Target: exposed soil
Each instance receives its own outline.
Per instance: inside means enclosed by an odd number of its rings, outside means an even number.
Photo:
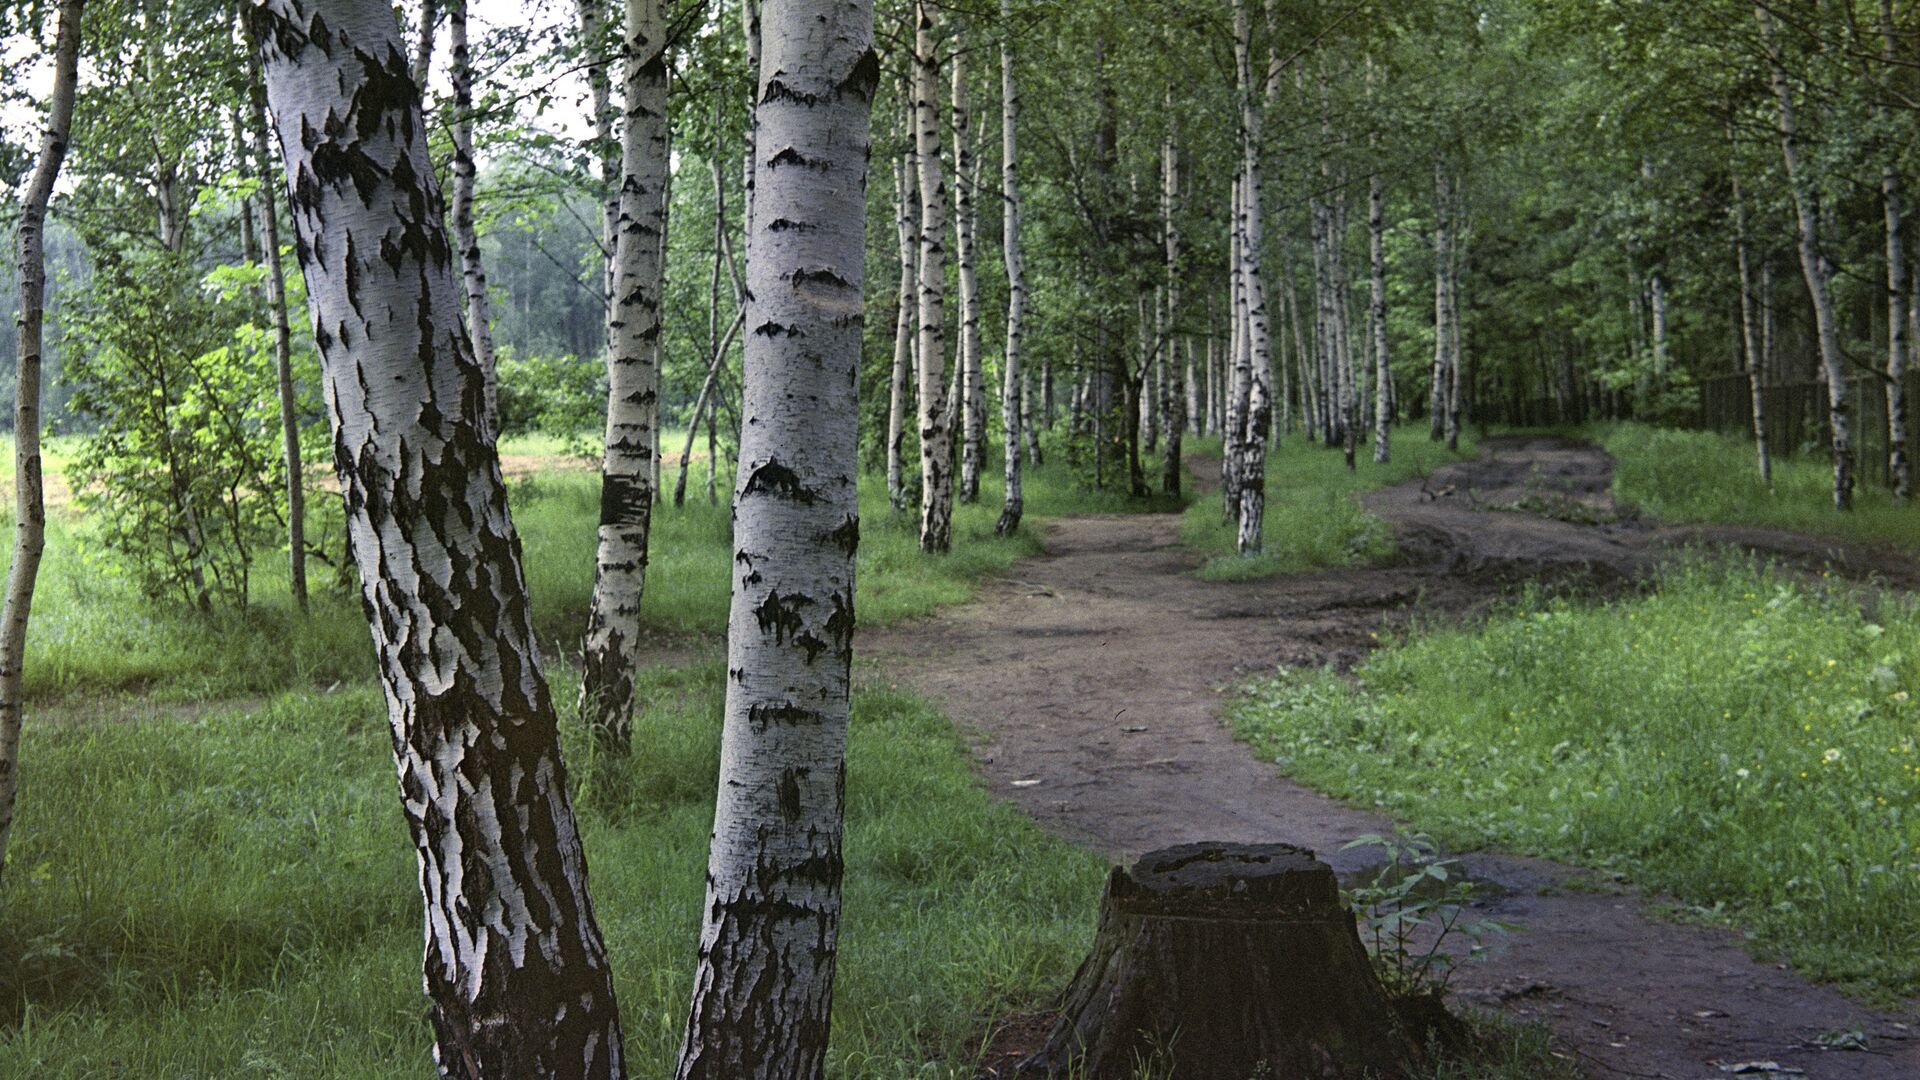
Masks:
[[[1223,693],[1241,679],[1285,665],[1353,665],[1389,630],[1420,620],[1472,619],[1523,581],[1608,591],[1632,588],[1681,544],[1734,543],[1813,572],[1823,568],[1905,589],[1920,588],[1920,563],[1902,555],[1758,529],[1674,528],[1639,519],[1611,502],[1611,460],[1597,448],[1558,438],[1485,439],[1479,460],[1438,470],[1424,481],[1372,493],[1364,502],[1399,535],[1402,558],[1391,566],[1343,569],[1251,583],[1208,583],[1190,575],[1199,559],[1180,544],[1174,515],[1086,516],[1054,523],[1042,554],[986,586],[974,604],[861,637],[861,653],[881,658],[881,673],[937,700],[974,741],[983,782],[1055,834],[1118,859],[1193,840],[1297,843],[1314,849],[1344,874],[1364,870],[1373,854],[1338,849],[1354,836],[1390,830],[1384,817],[1338,803],[1284,778],[1234,740],[1219,716]],[[1495,959],[1464,968],[1455,982],[1461,998],[1546,1022],[1594,1075],[1696,1079],[1722,1075],[1718,1065],[1769,1060],[1816,1078],[1914,1079],[1920,1067],[1920,1017],[1876,1011],[1743,952],[1736,934],[1659,919],[1645,899],[1553,862],[1486,853],[1466,857],[1468,871],[1494,886],[1487,914],[1525,927]],[[1858,1025],[1868,1037],[1869,1052],[1822,1051],[1813,1040]]]

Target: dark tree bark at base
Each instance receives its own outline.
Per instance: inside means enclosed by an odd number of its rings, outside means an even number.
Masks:
[[[1415,1072],[1426,1057],[1420,1037],[1406,1026],[1376,976],[1349,911],[1342,905],[1332,870],[1309,851],[1288,845],[1189,844],[1147,854],[1130,869],[1114,868],[1104,897],[1095,944],[1062,999],[1060,1017],[1044,1049],[1023,1064],[1022,1075],[1124,1080],[1140,1075],[1190,1080],[1403,1077]]]

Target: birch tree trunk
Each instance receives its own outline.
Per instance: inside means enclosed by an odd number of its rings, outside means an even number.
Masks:
[[[1460,268],[1468,234],[1466,221],[1456,220],[1448,248],[1447,330],[1448,368],[1447,409],[1445,433],[1448,450],[1457,450],[1466,389],[1462,353],[1462,339],[1460,305]],[[1461,192],[1457,176],[1453,188],[1455,197]],[[1457,211],[1461,201],[1457,197],[1451,200],[1452,207]]]
[[[1265,463],[1267,440],[1271,424],[1270,399],[1271,357],[1269,331],[1261,269],[1263,237],[1259,151],[1261,117],[1253,89],[1251,62],[1251,30],[1246,0],[1235,0],[1236,58],[1242,92],[1241,106],[1242,180],[1241,184],[1243,288],[1246,310],[1246,324],[1242,363],[1246,369],[1246,412],[1240,442],[1239,525],[1238,550],[1242,557],[1260,552],[1265,503]]]
[[[740,477],[735,491],[735,577],[729,624],[729,672],[719,785],[694,995],[676,1073],[681,1080],[814,1080],[824,1073],[840,907],[841,849],[857,541],[858,376],[864,272],[864,205],[870,107],[879,76],[869,0],[769,0],[764,10],[765,71],[759,91],[761,146],[775,151],[759,155],[748,272],[748,327]]]
[[[1019,99],[1015,63],[1012,0],[1001,0],[1002,39],[1001,52],[1002,100],[1002,129],[1003,259],[1009,295],[1005,336],[1002,408],[1004,435],[1004,507],[996,526],[996,534],[1007,537],[1017,531],[1024,509],[1021,458],[1022,429],[1025,424],[1024,324],[1027,299],[1021,229],[1022,202],[1018,178],[1017,132]],[[1037,442],[1029,442],[1030,452],[1037,452]]]
[[[1248,385],[1251,376],[1249,352],[1246,348],[1247,304],[1244,271],[1244,172],[1239,172],[1232,181],[1229,249],[1230,323],[1228,354],[1225,361],[1228,370],[1223,373],[1222,443],[1221,484],[1223,500],[1223,522],[1236,523],[1241,507],[1240,493],[1242,453]],[[1244,22],[1245,12],[1239,11],[1239,18]]]
[[[252,135],[262,204],[269,307],[273,323],[276,384],[281,425],[291,594],[301,612],[309,606],[306,564],[304,471],[291,362],[291,333],[283,264],[280,255],[280,236],[264,85],[256,58],[250,51],[249,62]],[[423,13],[422,32],[431,36],[432,20]],[[426,59],[416,56],[417,68],[424,67]],[[425,83],[417,82],[424,97]]]
[[[1163,139],[1161,206],[1166,254],[1166,277],[1162,350],[1168,350],[1177,338],[1181,315],[1181,240],[1177,217],[1180,183],[1180,162],[1178,144],[1170,133]],[[1183,457],[1183,438],[1187,425],[1187,410],[1190,402],[1191,354],[1185,358],[1169,357],[1165,367],[1166,376],[1162,390],[1165,444],[1161,484],[1164,494],[1177,497],[1181,492],[1184,472]],[[1166,97],[1170,115],[1174,97],[1170,86]]]
[[[497,424],[497,364],[491,330],[487,281],[473,218],[473,204],[476,170],[473,154],[473,71],[467,36],[467,0],[450,0],[448,19],[453,120],[451,127],[454,148],[452,209],[451,222],[460,253],[468,323],[476,359],[483,373],[488,424]]]
[[[1661,268],[1661,260],[1656,253],[1649,280],[1649,303],[1651,327],[1651,343],[1653,366],[1653,386],[1656,394],[1665,390],[1668,361],[1668,323],[1666,278]],[[1641,175],[1649,187],[1653,187],[1654,171],[1650,160],[1641,159]]]
[[[48,116],[34,168],[21,198],[16,238],[20,307],[17,323],[18,356],[14,408],[15,534],[3,605],[0,609],[0,875],[4,870],[18,792],[19,747],[23,721],[23,679],[26,638],[38,571],[44,551],[46,527],[42,469],[40,405],[46,285],[43,240],[47,207],[68,147],[76,94],[83,0],[61,0],[53,53],[54,75],[48,102]]]
[[[1430,440],[1440,441],[1445,435],[1449,395],[1449,375],[1448,320],[1451,309],[1448,296],[1451,259],[1450,212],[1449,206],[1451,187],[1443,161],[1435,159],[1435,229],[1434,233],[1435,275],[1434,354],[1430,392]]]
[[[1821,249],[1819,210],[1814,185],[1801,156],[1792,92],[1775,34],[1773,20],[1765,4],[1756,2],[1755,9],[1768,59],[1772,87],[1777,101],[1780,141],[1798,222],[1800,261],[1813,306],[1820,356],[1827,383],[1834,478],[1834,505],[1840,511],[1851,510],[1855,475],[1855,454],[1852,441],[1850,401],[1831,290],[1832,264]]]
[[[1740,310],[1743,348],[1752,414],[1752,427],[1760,476],[1765,484],[1772,486],[1771,460],[1767,439],[1762,345],[1755,323],[1753,285],[1748,246],[1743,193],[1737,172],[1730,172],[1735,234],[1735,247],[1740,289]]]
[[[1906,419],[1905,378],[1912,346],[1910,330],[1908,266],[1903,222],[1904,195],[1894,147],[1881,148],[1882,164],[1881,184],[1885,219],[1889,333],[1886,392],[1888,427],[1888,470],[1894,499],[1904,502],[1912,495]],[[1890,80],[1899,63],[1891,0],[1879,0],[1877,14],[1882,43],[1883,81]],[[1883,133],[1891,125],[1888,108],[1884,103],[1875,105],[1875,118]]]
[[[937,105],[938,81],[938,8],[929,0],[915,0],[916,17],[914,91],[915,137],[921,207],[919,259],[918,352],[919,427],[922,482],[920,545],[926,553],[944,553],[950,549],[952,508],[951,431],[945,384],[944,301],[945,269],[943,239],[946,229],[946,212]]]
[[[392,10],[377,0],[270,0],[249,11],[277,127],[332,421],[351,549],[358,568],[389,712],[402,805],[416,849],[425,913],[425,980],[441,1076],[462,1080],[554,1076],[616,1079],[624,1075],[623,1044],[607,957],[588,896],[586,863],[570,803],[554,708],[540,667],[519,553],[485,402],[485,379],[458,316],[461,300],[415,90]]]
[[[977,502],[985,452],[985,409],[980,342],[976,256],[977,212],[977,177],[972,144],[972,119],[967,97],[967,51],[957,33],[952,62],[952,118],[954,149],[955,232],[958,286],[959,316],[958,366],[961,431],[959,502]]]
[[[1385,253],[1385,183],[1383,174],[1376,168],[1369,181],[1369,227],[1371,272],[1370,315],[1375,374],[1374,438],[1373,459],[1376,464],[1388,463],[1391,455],[1392,381],[1387,320],[1386,262]]]
[[[613,317],[609,320],[608,406],[603,455],[595,581],[582,660],[581,713],[591,730],[610,748],[623,752],[631,741],[634,679],[640,641],[640,611],[648,557],[648,540],[655,489],[655,421],[660,379],[660,344],[667,149],[666,27],[660,0],[627,0],[623,56],[622,169],[619,224],[616,233]]]
[[[576,20],[587,58],[586,72],[592,102],[594,130],[594,155],[598,161],[602,219],[600,245],[602,276],[601,290],[606,307],[605,321],[612,320],[614,253],[619,214],[619,185],[620,154],[614,133],[615,110],[612,104],[611,83],[607,63],[602,62],[601,52],[606,44],[607,0],[575,0]]]
[[[420,0],[416,14],[414,53],[411,69],[414,81],[420,92],[424,112],[431,70],[431,63],[439,15],[438,0]]]
[[[918,277],[917,258],[919,209],[916,179],[915,128],[912,105],[908,95],[908,79],[900,79],[901,125],[907,149],[894,161],[897,248],[900,268],[894,346],[889,392],[889,414],[887,434],[887,479],[890,502],[897,511],[907,507],[905,441],[912,391],[908,383],[913,371],[913,342],[915,330],[915,291]]]

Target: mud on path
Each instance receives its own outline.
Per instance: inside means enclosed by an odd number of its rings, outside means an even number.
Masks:
[[[1226,689],[1280,665],[1351,665],[1377,644],[1375,636],[1410,620],[1471,618],[1524,580],[1620,587],[1641,578],[1680,543],[1729,541],[1813,570],[1824,564],[1904,588],[1920,587],[1920,565],[1900,556],[1758,530],[1680,529],[1637,520],[1611,503],[1611,460],[1597,448],[1549,437],[1483,441],[1480,458],[1366,497],[1367,508],[1393,525],[1403,548],[1400,562],[1244,583],[1208,583],[1190,575],[1199,560],[1180,545],[1175,515],[1087,516],[1055,522],[1042,555],[1017,565],[966,607],[861,637],[860,652],[881,659],[880,677],[911,686],[939,702],[975,743],[979,771],[989,791],[1018,805],[1050,832],[1118,859],[1190,840],[1286,841],[1311,847],[1343,873],[1365,869],[1370,852],[1338,850],[1350,838],[1392,828],[1382,816],[1342,805],[1288,780],[1233,739],[1219,716]],[[1493,887],[1486,914],[1525,927],[1495,959],[1463,968],[1455,983],[1460,998],[1547,1022],[1590,1074],[1698,1080],[1719,1075],[1718,1064],[1771,1060],[1816,1078],[1920,1078],[1920,1018],[1872,1010],[1745,953],[1733,933],[1664,921],[1648,913],[1646,899],[1547,861],[1484,853],[1466,858],[1467,870]],[[1822,1052],[1812,1041],[1858,1024],[1874,1052]]]

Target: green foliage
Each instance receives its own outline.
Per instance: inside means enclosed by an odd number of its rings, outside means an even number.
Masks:
[[[1460,939],[1467,944],[1467,960],[1477,960],[1498,948],[1487,943],[1491,935],[1508,933],[1513,927],[1495,920],[1466,918],[1480,891],[1472,880],[1462,877],[1458,860],[1441,857],[1432,842],[1421,833],[1397,839],[1368,833],[1349,842],[1342,850],[1365,846],[1380,849],[1386,861],[1369,872],[1368,880],[1345,891],[1347,900],[1357,916],[1377,971],[1390,992],[1403,996],[1444,995],[1460,961],[1450,950]]]
[[[1455,845],[1487,843],[1598,867],[1678,898],[1698,915],[1743,923],[1756,949],[1785,957],[1808,974],[1891,1000],[1920,991],[1920,899],[1909,884],[1920,868],[1920,704],[1920,614],[1909,600],[1874,599],[1827,581],[1810,583],[1746,563],[1693,564],[1672,572],[1652,595],[1593,608],[1563,600],[1523,602],[1479,630],[1438,631],[1375,654],[1349,683],[1330,673],[1286,672],[1253,685],[1231,710],[1236,729],[1264,757],[1311,785],[1388,812]]]
[[[499,427],[501,436],[546,435],[566,440],[570,449],[581,450],[592,444],[604,424],[606,401],[605,366],[594,360],[562,354],[520,356],[504,346],[498,352]]]
[[[1712,433],[1676,431],[1635,424],[1622,424],[1598,431],[1599,441],[1616,460],[1614,488],[1617,499],[1670,522],[1766,526],[1908,549],[1920,548],[1920,505],[1898,503],[1879,485],[1864,485],[1855,493],[1855,510],[1845,515],[1832,511],[1833,474],[1830,460],[1819,454],[1773,460],[1774,485],[1770,490],[1759,478],[1756,451],[1750,438]]]
[[[85,297],[69,315],[67,379],[73,408],[92,425],[68,471],[102,550],[118,558],[97,560],[103,568],[127,572],[147,596],[178,598],[206,608],[213,598],[244,608],[256,549],[270,542],[282,518],[279,498],[284,470],[279,459],[279,416],[268,335],[243,320],[244,306],[199,287],[186,260],[164,253],[137,253],[98,267]]]
[[[1353,473],[1345,468],[1343,456],[1294,436],[1281,441],[1267,456],[1263,553],[1246,559],[1237,555],[1237,526],[1223,521],[1218,494],[1198,499],[1186,510],[1181,529],[1182,540],[1211,559],[1197,572],[1208,581],[1240,581],[1385,559],[1396,550],[1389,527],[1360,508],[1358,494],[1415,479],[1446,463],[1473,458],[1475,441],[1470,432],[1462,431],[1460,451],[1454,452],[1428,439],[1424,424],[1398,426],[1393,435],[1391,461],[1384,466],[1372,464],[1370,447],[1363,443]],[[1196,454],[1218,453],[1217,444],[1196,446]]]
[[[33,743],[33,775],[0,905],[0,1076],[242,1076],[413,1077],[429,1067],[430,1031],[420,1016],[418,911],[413,868],[394,806],[383,702],[371,688],[330,695],[293,693],[250,708],[45,730]],[[1100,859],[1055,841],[977,788],[952,729],[922,701],[887,690],[858,694],[850,743],[847,899],[832,1055],[837,1076],[966,1076],[982,1021],[1008,1006],[1032,1006],[1067,977],[1089,939],[1103,870]],[[631,758],[593,761],[579,725],[564,717],[600,921],[609,943],[637,1075],[660,1075],[670,1066],[688,997],[717,762],[724,671],[715,663],[687,671],[649,671],[641,693],[653,706]]]

